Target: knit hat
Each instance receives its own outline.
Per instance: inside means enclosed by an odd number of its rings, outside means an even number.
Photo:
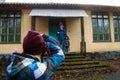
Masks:
[[[60,22],[59,23],[60,28],[64,28],[63,24],[64,23]]]
[[[60,24],[58,25],[63,26],[63,23],[61,22],[58,23]]]
[[[23,45],[23,53],[31,54],[32,55],[41,54],[45,47],[45,43],[43,37],[37,32],[33,31],[29,31],[25,37],[24,36]]]

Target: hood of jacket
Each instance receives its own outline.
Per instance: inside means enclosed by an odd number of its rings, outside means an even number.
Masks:
[[[20,72],[20,71],[26,67],[27,67],[32,64],[38,61],[36,58],[30,55],[17,53],[13,53],[10,64],[7,66],[7,71],[8,75],[13,76]]]

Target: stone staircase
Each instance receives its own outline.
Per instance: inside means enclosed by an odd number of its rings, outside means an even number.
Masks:
[[[105,62],[103,62],[91,59],[82,55],[79,53],[72,52],[70,53],[66,53],[65,56],[65,60],[57,70],[55,71],[50,80],[56,80],[54,79],[59,80],[59,79],[61,80],[61,78],[61,77],[65,79],[62,79],[62,80],[66,80],[68,76],[69,79],[72,75],[72,77],[77,77],[77,78],[82,75],[90,73],[90,74],[96,72],[106,72],[111,70],[109,67],[109,66],[108,62],[103,61]],[[71,78],[70,80],[72,80]]]

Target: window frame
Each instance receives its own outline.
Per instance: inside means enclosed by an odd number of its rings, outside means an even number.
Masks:
[[[120,13],[113,12],[113,19],[114,31],[114,41],[116,42],[120,42]],[[115,27],[116,26],[117,26],[118,30],[118,32],[116,32]],[[114,23],[115,19],[117,22],[117,24],[115,26],[115,21]],[[116,35],[118,35],[118,40],[116,40]],[[115,18],[115,16],[116,16],[116,17]]]
[[[0,11],[0,44],[12,44],[21,43],[21,10],[6,10],[8,11],[2,10],[4,11]],[[2,39],[3,31],[2,33],[3,25],[2,27],[3,22],[2,24],[2,19],[4,19],[5,17],[6,21],[5,26],[6,24],[5,36],[4,36],[6,39],[2,41],[3,37]],[[16,30],[17,27],[16,22],[17,24],[16,20],[19,19],[20,19],[19,27],[20,29],[19,33],[16,32],[17,28]],[[10,35],[10,26],[11,28],[13,32],[12,31]],[[17,40],[17,34],[19,36],[19,40]],[[2,14],[5,15],[7,16],[2,16]],[[12,28],[10,25],[11,25],[12,22]],[[14,21],[11,22],[12,19]]]
[[[110,18],[109,18],[109,13],[108,12],[92,12],[91,18],[92,18],[92,32],[93,32],[93,42],[111,42],[111,31],[110,31]],[[109,21],[107,23],[108,23],[108,26],[107,27],[108,27],[108,29],[107,32],[105,31],[106,26],[105,26],[105,20]],[[95,26],[93,25],[93,20],[96,20],[96,25]],[[96,33],[94,32],[94,27],[96,27],[97,30],[96,30]],[[107,39],[105,36],[108,35],[108,37],[110,39],[106,40]],[[100,35],[104,35],[102,36],[103,37],[103,39],[100,39],[101,37]],[[102,24],[99,25],[99,23],[101,19],[101,22]],[[103,32],[100,32],[100,29],[102,29],[101,31]],[[96,37],[96,40],[95,40],[95,37]],[[100,25],[102,25],[100,26]],[[100,28],[100,27],[102,27]],[[95,35],[96,35],[96,36]]]

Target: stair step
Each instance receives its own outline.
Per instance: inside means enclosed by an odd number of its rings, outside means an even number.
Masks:
[[[87,61],[91,61],[91,59],[83,58],[84,59],[80,59],[76,58],[78,59],[75,58],[73,59],[65,59],[64,63],[65,62],[75,62],[80,61],[78,62]]]
[[[85,55],[77,54],[65,54],[65,56],[83,56]]]
[[[79,52],[67,52],[69,53],[65,53],[65,55],[83,55]]]
[[[82,59],[80,58],[85,58],[85,56],[65,56],[65,59],[70,59],[79,58]]]
[[[68,68],[68,66],[60,67],[56,70],[71,70],[76,69],[74,70],[83,69],[94,69],[104,67],[108,67],[108,65],[103,65],[99,64],[101,65],[83,65],[79,66],[77,65],[73,66],[69,66]]]
[[[99,62],[97,61],[86,61],[82,62],[63,62],[61,66],[65,66],[74,65],[86,65],[95,64],[99,64]]]
[[[82,73],[89,72],[102,71],[112,70],[107,67],[102,67],[100,68],[94,68],[90,69],[92,68],[86,69],[79,69],[75,70],[77,69],[71,70],[63,70],[65,71],[61,70],[58,70],[54,73],[60,74],[64,74],[68,73],[66,74],[73,73],[79,73],[77,72]]]
[[[74,56],[78,55],[81,56],[85,56],[81,54],[72,54],[68,53],[70,54],[65,54],[65,56]]]
[[[55,80],[53,79],[60,80],[84,80],[82,79],[81,78],[81,77],[86,75],[92,74],[96,72],[98,73],[98,72],[102,73],[101,72],[105,73],[103,72],[109,72],[112,70],[108,68],[100,68],[98,69],[94,69],[90,70],[90,69],[83,70],[79,70],[67,71],[58,71],[54,72],[50,79],[51,80]],[[87,77],[88,76],[86,76],[86,77]]]

